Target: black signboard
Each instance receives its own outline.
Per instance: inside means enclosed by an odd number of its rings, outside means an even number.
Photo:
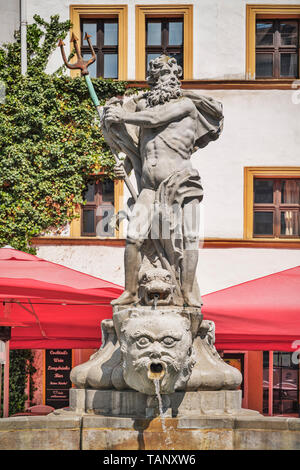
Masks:
[[[70,374],[72,367],[72,349],[49,349],[45,351],[46,358],[45,363],[45,403],[50,406],[54,407],[56,409],[67,407],[69,406],[69,390],[71,387]]]

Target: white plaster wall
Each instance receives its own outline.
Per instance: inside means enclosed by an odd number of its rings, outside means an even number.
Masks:
[[[135,79],[135,5],[164,4],[194,4],[194,79],[245,79],[245,36],[246,14],[246,4],[285,4],[290,5],[299,4],[299,0],[251,0],[251,2],[244,0],[140,0],[115,1],[99,0],[47,0],[42,2],[38,0],[28,0],[28,18],[31,22],[33,15],[37,13],[46,19],[55,14],[59,14],[62,21],[69,18],[69,6],[79,4],[128,4],[128,28],[129,34],[128,79]],[[59,51],[55,51],[49,64],[48,71],[52,72],[61,65],[61,59]]]
[[[93,246],[89,245],[79,246],[71,246],[51,245],[49,246],[39,246],[37,252],[37,256],[45,259],[71,268],[123,286],[124,284],[124,248],[120,247],[102,246]]]
[[[20,24],[20,19],[19,0],[0,0],[0,17],[1,21],[0,36],[0,45],[3,43],[10,42],[14,40],[14,31],[19,28]]]
[[[199,171],[202,178],[204,190],[204,232],[206,237],[243,238],[243,222],[244,166],[300,166],[300,134],[299,130],[300,122],[300,106],[292,102],[293,90],[254,90],[209,90],[200,93],[209,95],[223,103],[224,111],[224,130],[218,140],[210,143],[207,147],[196,152],[193,158],[193,164]]]
[[[245,248],[239,249],[200,249],[197,276],[202,295],[267,275],[300,265],[300,250],[262,249]],[[37,255],[43,258],[120,285],[124,287],[124,268],[123,261],[124,249],[119,247],[95,246],[39,246]]]

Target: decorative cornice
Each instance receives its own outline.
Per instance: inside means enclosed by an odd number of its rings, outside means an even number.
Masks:
[[[224,90],[228,89],[249,90],[295,90],[300,84],[300,80],[290,79],[259,79],[255,80],[184,80],[180,83],[183,89],[220,89]],[[147,88],[148,86],[146,81],[139,81],[129,80],[127,87],[130,88]]]
[[[204,240],[204,244],[200,243],[200,246],[204,248],[261,248],[284,249],[300,249],[300,240],[282,239],[278,240],[270,239],[230,239],[208,238]],[[124,247],[127,241],[123,238],[116,239],[112,238],[78,237],[36,237],[31,240],[31,243],[36,246],[55,245],[75,245],[88,246],[92,245],[118,247]]]

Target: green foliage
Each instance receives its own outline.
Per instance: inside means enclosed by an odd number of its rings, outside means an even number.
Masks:
[[[26,77],[21,76],[20,63],[20,31],[15,32],[15,41],[0,48],[0,81],[4,82],[6,87],[5,103],[0,104],[0,246],[7,244],[24,251],[34,251],[30,247],[30,239],[52,228],[59,229],[75,217],[74,206],[83,202],[83,192],[92,174],[97,174],[101,169],[107,176],[112,177],[114,160],[103,138],[96,115],[84,78],[79,77],[72,79],[62,74],[63,68],[50,75],[45,72],[50,55],[57,46],[58,39],[65,37],[70,27],[70,21],[60,22],[58,16],[52,16],[49,23],[36,15],[33,24],[28,26],[27,40],[28,44],[28,73]],[[126,83],[101,79],[92,79],[101,104],[114,95],[124,95]]]
[[[33,354],[31,350],[25,349],[27,350],[10,350],[10,368],[9,401],[9,415],[24,411],[25,402],[28,398],[32,401],[32,396],[34,391],[32,377],[36,370],[33,364]],[[31,396],[28,397],[24,392],[28,377],[31,385],[29,387]]]

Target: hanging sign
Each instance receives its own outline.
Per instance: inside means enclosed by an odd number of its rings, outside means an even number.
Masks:
[[[49,349],[45,351],[46,360],[45,363],[45,404],[51,406],[57,409],[67,407],[69,406],[69,390],[71,387],[70,374],[72,367],[72,349]]]

